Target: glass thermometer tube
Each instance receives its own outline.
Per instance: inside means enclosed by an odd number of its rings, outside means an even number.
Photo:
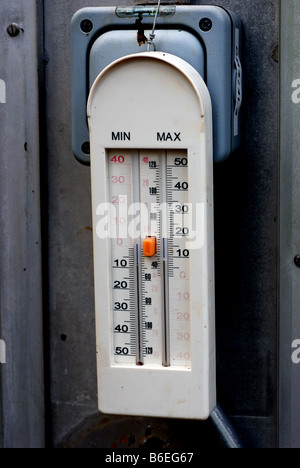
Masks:
[[[190,295],[189,284],[189,251],[186,247],[186,242],[189,238],[188,165],[187,152],[183,150],[166,151],[162,150],[133,150],[119,151],[109,150],[108,155],[109,178],[110,184],[110,201],[112,205],[111,232],[118,232],[111,240],[112,270],[112,305],[114,336],[114,362],[118,364],[189,367],[191,363],[191,336],[189,299]],[[155,248],[150,256],[146,252],[145,244],[155,244]]]

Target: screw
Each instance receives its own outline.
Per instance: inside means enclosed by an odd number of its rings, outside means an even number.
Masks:
[[[7,33],[12,37],[16,37],[18,36],[20,32],[20,28],[18,24],[15,23],[11,23],[7,28]]]
[[[90,33],[93,29],[93,22],[88,19],[86,19],[82,21],[80,26],[82,31],[85,33]]]
[[[91,154],[90,153],[90,144],[88,141],[83,143],[81,148],[83,153],[87,155]]]
[[[297,267],[300,268],[300,254],[299,254],[294,258],[294,262]]]
[[[212,28],[213,24],[211,19],[207,18],[202,18],[199,24],[201,30],[205,32],[209,32]]]

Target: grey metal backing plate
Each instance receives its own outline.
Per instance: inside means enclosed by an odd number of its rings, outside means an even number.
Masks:
[[[235,105],[233,97],[233,88],[235,87],[236,71],[234,67],[236,50],[235,41],[240,42],[241,33],[236,34],[240,27],[240,19],[217,6],[202,5],[200,6],[173,6],[174,14],[167,16],[158,16],[156,26],[157,50],[172,53],[176,44],[176,49],[175,53],[193,66],[198,65],[192,55],[197,53],[193,46],[194,42],[199,42],[198,49],[203,47],[205,58],[205,72],[203,76],[209,89],[212,101],[213,115],[214,145],[214,162],[224,161],[240,144],[240,116],[233,115]],[[136,53],[143,50],[137,40],[137,30],[143,31],[152,27],[153,18],[145,16],[137,27],[137,18],[119,18],[115,13],[115,7],[103,8],[90,8],[78,11],[72,21],[72,68],[73,72],[72,89],[73,110],[72,114],[73,124],[73,151],[76,158],[81,162],[88,165],[90,157],[87,150],[89,137],[86,115],[87,92],[90,80],[84,66],[94,75],[95,71],[95,57],[93,51],[98,42],[103,42],[101,54],[105,60],[110,55],[111,61],[122,56],[122,51],[126,46],[127,54]],[[166,40],[160,40],[162,29],[167,28],[177,32],[177,36],[171,47]],[[213,25],[211,30],[203,32],[200,27],[200,20],[206,17],[210,18]],[[81,27],[82,21],[89,21],[93,28],[90,32],[84,33]],[[111,32],[115,31],[114,39],[110,41],[104,39],[108,33],[107,28]],[[116,45],[116,38],[119,37],[125,27],[123,38]],[[135,29],[135,40],[126,32]],[[89,51],[91,47],[91,58],[89,67]],[[196,70],[201,74],[203,66]],[[198,55],[201,59],[202,50]],[[241,50],[241,43],[237,48]],[[99,64],[96,68],[100,71]]]

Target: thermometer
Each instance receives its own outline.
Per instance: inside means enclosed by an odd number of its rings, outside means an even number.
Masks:
[[[99,407],[105,413],[202,419],[208,418],[216,403],[215,378],[213,237],[212,114],[209,92],[202,78],[190,65],[175,56],[158,52],[149,52],[125,57],[108,66],[99,76],[91,90],[88,106],[88,116],[90,132],[94,233],[94,248]]]
[[[125,150],[121,151],[109,150],[108,158],[109,201],[111,205],[110,226],[114,236],[111,240],[112,308],[114,335],[114,361],[119,364],[126,363],[141,365],[162,365],[166,367],[173,365],[191,367],[191,339],[190,294],[189,277],[190,273],[188,241],[191,227],[188,182],[188,159],[186,150]]]

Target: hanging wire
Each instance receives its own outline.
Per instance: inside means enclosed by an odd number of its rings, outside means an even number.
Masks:
[[[154,42],[155,36],[155,32],[157,19],[160,7],[161,1],[162,0],[158,0],[157,8],[154,20],[152,31],[150,35],[150,39],[148,42],[147,48],[147,52],[150,52],[150,47],[152,46],[154,51],[156,51],[156,47]]]

